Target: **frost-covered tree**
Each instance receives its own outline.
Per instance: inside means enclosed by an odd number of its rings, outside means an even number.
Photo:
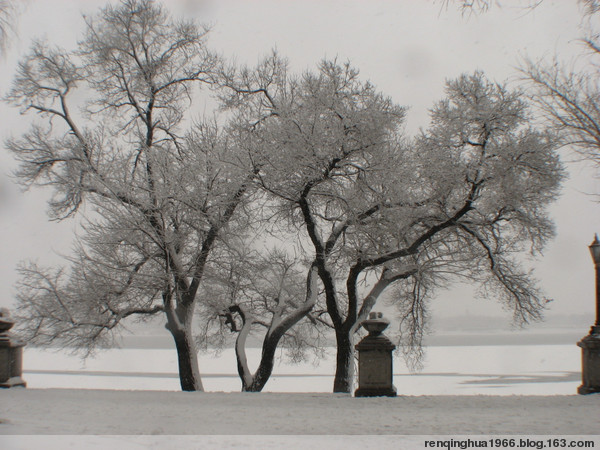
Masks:
[[[242,391],[251,392],[261,392],[272,373],[278,347],[283,347],[294,362],[304,359],[307,349],[312,348],[318,352],[322,350],[319,341],[321,337],[318,318],[311,314],[318,297],[318,291],[316,267],[306,270],[300,260],[279,248],[265,250],[263,255],[241,255],[237,258],[224,259],[229,265],[229,271],[220,272],[229,275],[219,283],[212,279],[211,287],[207,287],[213,299],[220,303],[220,315],[224,327],[237,334],[235,345],[235,351],[239,376],[242,383]],[[261,356],[254,373],[247,357],[246,346],[251,335],[262,336]]]
[[[334,392],[350,392],[353,380],[354,334],[384,291],[393,287],[405,325],[415,345],[419,343],[427,297],[445,281],[462,276],[480,282],[487,293],[501,299],[514,313],[515,320],[524,322],[539,318],[544,304],[532,278],[513,258],[525,249],[537,253],[554,232],[545,207],[556,197],[562,175],[553,135],[532,129],[521,94],[486,80],[480,72],[447,83],[447,98],[433,107],[431,126],[414,139],[406,139],[401,132],[405,110],[368,83],[360,80],[358,72],[349,65],[324,60],[315,71],[296,76],[288,73],[287,63],[274,53],[257,67],[223,75],[231,91],[226,104],[238,110],[237,128],[247,135],[246,144],[261,168],[258,177],[262,189],[273,198],[272,215],[284,226],[298,230],[298,238],[314,262],[321,282],[330,323],[335,331],[337,350]]]
[[[91,349],[109,335],[126,317],[164,314],[178,353],[180,382],[183,390],[202,390],[193,325],[196,305],[204,300],[200,288],[205,275],[215,263],[212,254],[236,228],[231,222],[235,211],[244,201],[255,169],[250,160],[239,151],[235,137],[211,122],[192,124],[189,112],[193,93],[210,80],[219,59],[206,48],[206,31],[190,21],[175,21],[153,0],[125,0],[86,19],[86,32],[75,51],[68,51],[37,42],[22,61],[7,100],[27,114],[36,112],[39,118],[25,134],[6,143],[21,164],[17,174],[25,186],[49,186],[54,192],[49,211],[52,218],[81,217],[80,241],[70,269],[46,269],[31,265],[23,266],[18,308],[25,333],[35,343],[59,342]]]
[[[536,60],[529,58],[525,60],[520,69],[526,80],[534,88],[530,96],[533,102],[537,105],[559,133],[563,144],[573,150],[583,159],[592,163],[596,169],[600,168],[600,109],[597,102],[600,97],[600,30],[597,24],[600,17],[600,0],[578,0],[582,13],[581,27],[584,34],[580,42],[584,44],[585,51],[576,61],[562,62],[556,57],[553,62],[545,59]],[[453,1],[464,11],[480,13],[488,11],[494,3],[492,0]],[[542,2],[536,1],[524,7],[534,8]],[[452,1],[445,0],[444,3],[447,8]]]

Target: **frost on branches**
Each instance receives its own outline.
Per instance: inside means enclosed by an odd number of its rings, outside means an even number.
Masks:
[[[205,46],[206,31],[189,22],[174,22],[160,6],[149,0],[127,0],[117,5],[104,7],[98,15],[86,20],[86,32],[76,51],[71,52],[38,42],[20,64],[8,100],[26,113],[38,113],[39,118],[24,135],[7,143],[20,162],[19,177],[26,186],[50,185],[54,192],[49,211],[54,219],[82,215],[82,234],[70,271],[51,270],[30,265],[24,267],[19,294],[19,311],[30,341],[45,344],[55,341],[91,349],[126,317],[163,313],[177,348],[182,390],[202,390],[192,323],[201,281],[212,262],[211,256],[236,209],[245,199],[254,171],[252,163],[235,152],[235,142],[214,123],[190,124],[189,110],[194,92],[208,82],[219,61]]]
[[[334,392],[350,392],[353,380],[354,341],[361,322],[384,295],[398,306],[404,348],[419,353],[429,298],[440,288],[457,278],[479,283],[482,293],[501,300],[519,323],[540,319],[545,303],[530,273],[519,265],[518,256],[526,251],[537,254],[554,232],[546,208],[557,195],[563,175],[554,134],[533,128],[523,95],[487,80],[480,72],[447,82],[446,97],[432,108],[430,126],[413,139],[402,134],[406,110],[364,80],[352,65],[323,60],[315,70],[293,75],[276,52],[253,68],[230,67],[205,47],[206,32],[192,23],[175,21],[152,0],[126,0],[86,20],[86,32],[76,51],[70,52],[37,42],[21,63],[7,101],[38,117],[28,132],[6,143],[20,162],[18,176],[25,186],[49,186],[53,191],[49,214],[56,220],[78,216],[82,226],[69,270],[23,265],[18,298],[22,329],[32,343],[76,346],[89,351],[110,338],[125,318],[163,314],[177,349],[182,390],[202,390],[197,357],[198,345],[235,331],[238,369],[244,391],[261,391],[271,374],[276,350],[282,344],[294,351],[321,345],[324,329],[333,328],[337,350]],[[216,93],[225,114],[213,120],[192,120],[193,96],[206,84]],[[244,352],[248,336],[260,329],[263,334],[262,359],[253,373]],[[268,249],[264,242],[275,239],[280,244]]]
[[[527,107],[520,94],[488,81],[479,72],[447,83],[447,98],[433,107],[430,127],[412,140],[400,134],[405,110],[359,77],[357,69],[324,60],[315,71],[296,76],[289,73],[286,62],[275,53],[255,68],[226,73],[224,83],[232,91],[224,101],[237,111],[238,125],[261,168],[258,177],[261,189],[272,198],[273,217],[287,227],[294,227],[317,267],[330,324],[335,329],[337,360],[334,392],[350,392],[353,375],[353,338],[359,325],[385,290],[392,288],[401,315],[405,345],[419,349],[426,312],[426,302],[435,288],[454,278],[464,278],[479,282],[485,293],[500,299],[513,311],[516,322],[539,319],[545,303],[528,272],[522,270],[513,256],[524,251],[538,252],[554,232],[545,208],[556,197],[563,174],[552,134],[530,128]]]

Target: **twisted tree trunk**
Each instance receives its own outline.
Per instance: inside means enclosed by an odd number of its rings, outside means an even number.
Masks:
[[[243,306],[237,305],[230,306],[228,311],[225,315],[233,331],[239,332],[235,346],[238,370],[242,385],[242,392],[261,392],[272,374],[275,360],[275,353],[281,339],[290,329],[310,312],[315,304],[318,295],[317,284],[317,270],[314,264],[309,271],[307,278],[307,290],[304,302],[285,317],[281,317],[281,313],[276,313],[271,320],[271,325],[264,338],[262,347],[261,360],[256,371],[253,375],[249,368],[245,350],[246,339],[249,334],[255,319]],[[238,314],[243,322],[240,330],[236,328],[233,314]]]

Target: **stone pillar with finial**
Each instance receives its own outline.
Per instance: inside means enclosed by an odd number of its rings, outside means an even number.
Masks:
[[[0,388],[9,388],[19,386],[25,388],[26,384],[22,377],[22,351],[24,344],[10,336],[9,330],[14,326],[14,322],[10,317],[8,310],[5,308],[0,308]]]
[[[359,354],[358,371],[358,388],[355,392],[355,397],[369,397],[384,396],[393,397],[397,395],[395,387],[393,385],[393,357],[392,353],[396,346],[382,333],[389,325],[389,321],[383,317],[382,312],[371,312],[368,319],[362,322],[362,326],[370,333],[355,346]]]

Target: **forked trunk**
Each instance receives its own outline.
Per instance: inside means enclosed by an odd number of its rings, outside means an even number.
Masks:
[[[263,346],[261,358],[259,366],[254,375],[251,383],[247,386],[243,386],[243,391],[248,392],[261,392],[271,375],[274,367],[275,355],[279,339],[278,338],[276,343],[270,340],[264,343]]]
[[[246,355],[245,345],[252,323],[252,319],[247,316],[243,309],[238,306],[231,307],[239,312],[244,321],[244,325],[236,340],[236,356],[238,368],[238,373],[242,382],[242,392],[261,392],[271,375],[274,367],[275,355],[279,342],[284,333],[282,328],[267,333],[263,342],[261,358],[258,368],[253,375],[250,371]]]
[[[266,334],[263,342],[261,358],[257,371],[252,375],[249,369],[245,350],[246,340],[254,320],[240,305],[234,305],[229,308],[229,313],[237,312],[242,317],[243,325],[236,340],[236,355],[238,363],[238,372],[242,381],[242,391],[249,392],[261,392],[273,372],[276,351],[282,337],[297,323],[305,317],[311,310],[316,302],[318,291],[316,265],[313,264],[307,277],[307,288],[305,301],[292,312],[283,318],[278,314],[274,317],[269,330]],[[234,324],[233,318],[229,315],[229,323]]]

